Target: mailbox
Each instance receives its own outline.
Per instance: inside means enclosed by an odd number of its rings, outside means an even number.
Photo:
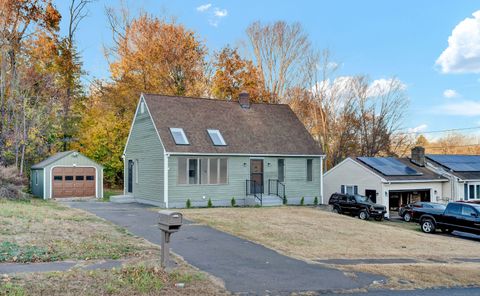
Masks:
[[[170,233],[177,232],[180,228],[181,227],[183,218],[181,213],[173,211],[165,210],[161,210],[163,211],[159,211],[159,218],[158,222],[159,224],[159,228],[163,231],[169,232]]]
[[[161,266],[165,268],[169,267],[169,258],[170,246],[169,248],[171,234],[178,231],[182,225],[183,215],[178,212],[166,210],[162,210],[158,212],[159,215],[158,220],[158,224],[161,231]]]

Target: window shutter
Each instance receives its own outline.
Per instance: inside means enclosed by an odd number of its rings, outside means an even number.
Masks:
[[[358,194],[358,186],[355,185],[354,188],[354,194]]]
[[[341,193],[344,194],[345,194],[345,185],[341,185]]]

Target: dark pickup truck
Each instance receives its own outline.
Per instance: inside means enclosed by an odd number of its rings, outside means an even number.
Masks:
[[[480,204],[473,204],[458,202],[453,202],[448,204],[445,210],[430,208],[421,208],[413,210],[413,219],[419,223],[423,232],[428,233],[433,233],[438,229],[446,233],[451,233],[453,230],[480,235]]]

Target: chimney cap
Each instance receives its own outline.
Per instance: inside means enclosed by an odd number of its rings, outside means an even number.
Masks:
[[[246,109],[250,108],[250,98],[248,92],[244,91],[242,91],[239,95],[239,99],[238,101],[241,107]]]

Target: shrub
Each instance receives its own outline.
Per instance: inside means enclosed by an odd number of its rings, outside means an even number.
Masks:
[[[286,196],[285,195],[283,199],[283,203],[285,206],[288,202],[288,200]]]
[[[234,197],[232,197],[231,202],[231,206],[234,207],[236,206],[236,201]]]
[[[207,207],[209,208],[213,207],[212,201],[210,197],[208,200]]]
[[[304,204],[304,197],[302,197],[300,201],[300,205],[303,206]]]
[[[318,204],[318,198],[319,197],[315,196],[314,201],[315,202],[313,202],[316,207]]]
[[[186,208],[191,208],[191,200],[189,199],[187,199],[186,204]]]

